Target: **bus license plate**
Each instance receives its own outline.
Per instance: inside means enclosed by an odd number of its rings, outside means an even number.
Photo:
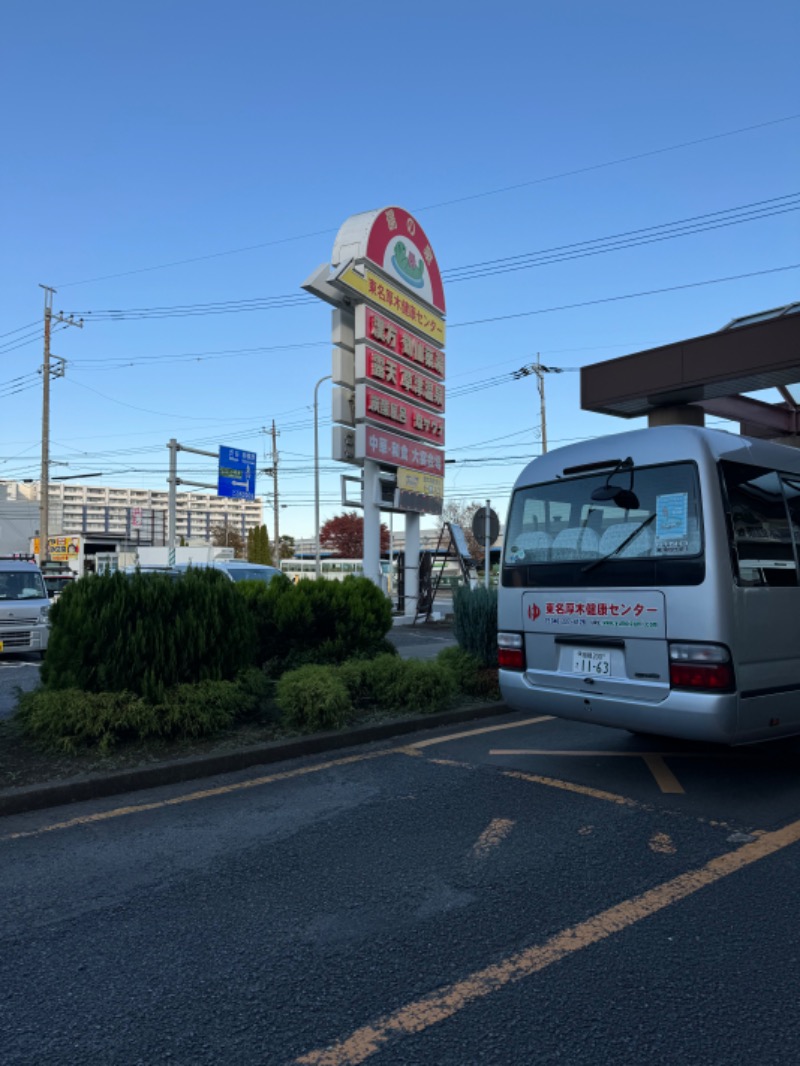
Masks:
[[[597,676],[609,676],[611,672],[610,668],[611,660],[611,652],[582,649],[575,649],[573,657],[573,673],[586,674]]]

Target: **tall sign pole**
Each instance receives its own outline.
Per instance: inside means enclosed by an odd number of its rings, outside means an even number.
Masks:
[[[444,488],[444,440],[445,302],[440,270],[430,243],[420,223],[401,207],[388,207],[349,217],[337,233],[330,264],[324,264],[303,284],[303,288],[334,306],[332,333],[333,346],[332,447],[333,459],[361,467],[361,503],[364,514],[364,575],[381,584],[380,553],[381,511],[406,515],[406,611],[413,616],[417,611],[420,515],[442,513]]]

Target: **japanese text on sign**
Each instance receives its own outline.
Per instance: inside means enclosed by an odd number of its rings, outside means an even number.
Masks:
[[[363,345],[363,373],[365,377],[407,397],[411,397],[436,408],[439,413],[443,413],[445,400],[445,388],[442,383],[427,375],[412,369],[369,346]],[[361,366],[362,351],[358,351],[357,366]]]
[[[356,310],[356,336],[380,345],[399,357],[439,378],[443,378],[445,373],[445,353],[432,345],[427,341],[416,336],[365,305],[359,305]]]

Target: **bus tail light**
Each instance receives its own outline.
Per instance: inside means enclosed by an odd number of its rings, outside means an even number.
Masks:
[[[508,670],[525,671],[525,658],[522,634],[502,632],[497,637],[498,649],[498,668]]]
[[[733,668],[729,651],[724,645],[692,643],[670,643],[669,648],[670,672],[670,683],[673,688],[720,692],[729,692],[734,690],[734,681]]]

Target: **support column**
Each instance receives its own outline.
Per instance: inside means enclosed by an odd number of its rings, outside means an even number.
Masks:
[[[421,517],[418,513],[407,512],[405,516],[405,547],[404,551],[405,567],[405,603],[404,614],[412,618],[416,616],[418,606],[419,588],[419,563],[421,539],[420,532]]]
[[[380,555],[380,510],[377,502],[380,490],[379,477],[379,464],[371,460],[365,460],[363,470],[363,515],[364,525],[363,548],[363,559],[364,575],[380,587],[381,582]]]
[[[704,426],[705,411],[699,406],[685,404],[676,406],[660,407],[648,413],[648,427],[654,427],[672,425]]]

